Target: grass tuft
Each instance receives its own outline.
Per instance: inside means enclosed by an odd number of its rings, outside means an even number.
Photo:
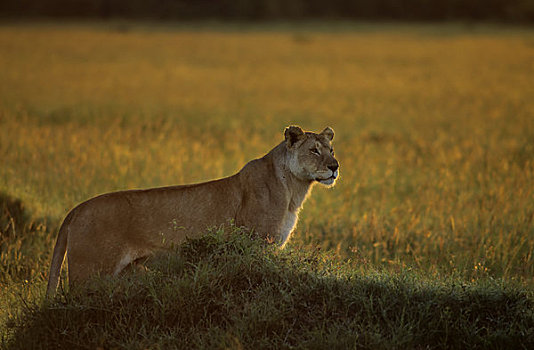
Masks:
[[[17,282],[30,280],[40,273],[42,264],[47,263],[49,253],[41,248],[51,244],[52,238],[50,228],[55,226],[46,224],[48,220],[42,219],[33,219],[27,211],[23,202],[6,194],[0,192],[0,283],[7,285],[12,282]]]

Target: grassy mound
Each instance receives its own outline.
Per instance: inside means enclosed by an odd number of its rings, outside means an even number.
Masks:
[[[534,317],[532,296],[523,290],[490,280],[470,284],[448,281],[430,281],[411,272],[390,273],[384,272],[361,273],[352,268],[349,263],[334,262],[328,255],[318,251],[278,250],[238,230],[234,234],[212,233],[201,239],[189,241],[174,252],[160,257],[152,262],[147,274],[131,273],[117,279],[97,279],[89,289],[61,292],[55,300],[40,304],[27,305],[23,313],[9,323],[11,338],[3,345],[15,349],[50,348],[63,349],[84,348],[127,349],[218,348],[327,349],[370,348],[532,348],[534,344]]]

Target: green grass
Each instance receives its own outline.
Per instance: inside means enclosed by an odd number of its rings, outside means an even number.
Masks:
[[[356,272],[350,265],[336,262],[328,255],[317,251],[279,250],[240,231],[229,236],[218,232],[188,243],[150,265],[150,270],[145,275],[131,274],[118,279],[97,280],[87,289],[62,293],[50,302],[29,304],[24,307],[22,315],[11,322],[8,330],[14,334],[6,348],[23,349],[36,348],[175,349],[192,348],[217,349],[221,348],[320,349],[430,348],[435,349],[466,348],[493,348],[524,349],[534,346],[534,301],[522,290],[491,279],[467,284],[457,280],[441,281],[428,280],[413,272],[406,271],[396,274],[369,271],[365,273]]]
[[[42,317],[48,308],[41,305],[57,227],[69,209],[92,196],[109,191],[196,182],[233,174],[249,160],[263,155],[281,140],[284,127],[292,123],[317,132],[329,124],[336,132],[334,142],[342,176],[333,189],[316,188],[305,205],[288,250],[331,251],[336,261],[352,260],[345,273],[382,281],[397,298],[394,285],[407,274],[417,288],[437,289],[435,301],[442,304],[442,291],[462,285],[474,293],[532,293],[534,270],[534,88],[534,30],[495,26],[360,24],[315,23],[302,25],[189,24],[173,25],[152,25],[140,23],[86,23],[80,24],[0,23],[0,324],[3,343],[15,341],[9,324],[17,324],[17,335],[33,322],[19,317]],[[392,333],[379,333],[378,340],[352,340],[354,345],[395,347],[394,343],[417,347],[426,341],[394,339]],[[222,333],[232,330],[221,323],[216,344],[223,344]],[[409,293],[399,299],[409,304],[419,300]],[[110,346],[105,336],[89,343]],[[361,316],[362,324],[383,325]],[[325,340],[344,337],[322,332]],[[466,300],[475,307],[477,298],[469,294]],[[255,344],[235,333],[236,341]],[[228,347],[239,347],[228,334]],[[487,337],[482,342],[500,343]]]

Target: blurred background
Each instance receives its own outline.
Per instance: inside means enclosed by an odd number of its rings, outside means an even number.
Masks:
[[[2,15],[15,17],[94,18],[196,19],[282,20],[295,19],[345,19],[368,20],[417,20],[422,21],[465,20],[472,21],[487,20],[507,22],[519,22],[530,23],[534,21],[534,0],[406,0],[402,1],[394,0],[333,0],[329,1],[313,0],[162,0],[155,1],[144,0],[3,0],[0,5]]]

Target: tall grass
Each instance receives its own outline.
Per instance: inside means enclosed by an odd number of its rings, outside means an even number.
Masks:
[[[435,277],[452,276],[466,281],[490,278],[516,280],[531,288],[534,274],[534,86],[534,32],[528,29],[462,27],[455,25],[426,26],[356,25],[328,29],[323,26],[239,27],[160,26],[100,24],[68,25],[1,24],[0,28],[0,188],[4,208],[19,200],[26,218],[13,226],[19,214],[3,210],[1,258],[14,268],[2,267],[4,319],[13,309],[4,306],[40,297],[57,225],[71,206],[96,194],[114,190],[196,182],[233,174],[249,160],[262,155],[282,140],[283,127],[294,123],[315,131],[330,125],[336,130],[335,147],[341,166],[341,179],[333,190],[316,188],[306,204],[290,246],[331,248],[339,257],[353,260],[360,269],[383,267],[392,272],[411,268]]]

